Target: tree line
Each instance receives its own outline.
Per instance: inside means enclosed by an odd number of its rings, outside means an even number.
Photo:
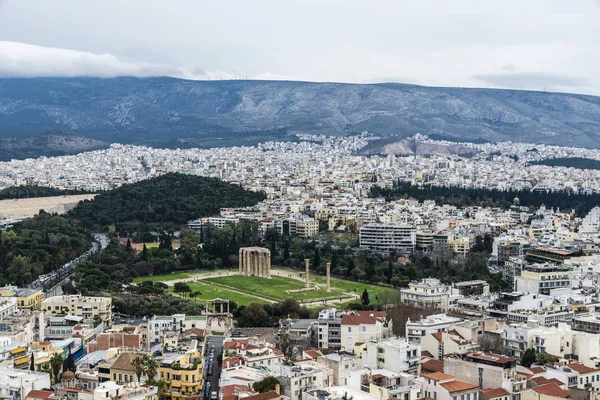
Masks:
[[[600,170],[600,161],[592,159],[581,157],[560,157],[558,158],[553,158],[540,160],[536,161],[532,161],[527,164],[532,165],[543,165],[555,167],[563,167],[583,169]]]
[[[477,206],[488,207],[496,207],[507,209],[513,205],[514,199],[518,197],[520,206],[536,208],[543,204],[548,208],[559,208],[564,211],[573,210],[577,216],[584,216],[594,207],[600,204],[600,194],[575,193],[565,190],[557,191],[505,190],[478,188],[465,188],[427,185],[421,186],[398,180],[389,189],[378,186],[371,187],[370,197],[383,197],[388,201],[400,198],[413,198],[421,202],[428,200],[434,200],[438,205],[447,204],[459,207]]]
[[[16,224],[11,228],[0,233],[0,284],[14,284],[18,286],[23,286],[31,283],[41,275],[51,272],[87,251],[91,246],[91,238],[84,228],[77,226],[70,220],[64,216],[52,215],[41,211],[38,215],[31,219],[26,220]]]
[[[69,195],[89,194],[90,192],[84,190],[72,189],[59,189],[51,187],[45,187],[34,185],[21,185],[19,186],[13,186],[0,190],[0,200],[11,199],[22,199],[40,197],[64,196]]]

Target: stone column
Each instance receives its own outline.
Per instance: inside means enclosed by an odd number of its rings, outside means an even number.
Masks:
[[[309,259],[305,259],[305,288],[309,288],[309,265],[310,261]]]
[[[238,255],[239,263],[239,273],[242,274],[243,274],[243,250],[241,247],[239,250],[239,257]]]
[[[246,248],[245,252],[244,269],[244,275],[249,275],[250,271],[250,266],[251,268],[250,261],[250,253]]]
[[[257,250],[258,268],[258,276],[263,277],[264,271],[263,272],[264,265],[263,256],[263,252],[259,250],[258,252]]]
[[[267,259],[267,277],[270,278],[271,278],[271,256],[270,252],[266,254],[268,255]]]
[[[328,262],[326,265],[326,274],[327,288],[327,292],[331,292],[330,283],[330,273],[331,263]]]

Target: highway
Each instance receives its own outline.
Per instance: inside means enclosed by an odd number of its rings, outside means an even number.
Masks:
[[[53,272],[45,275],[41,275],[36,281],[31,284],[30,288],[42,289],[47,283],[57,279],[61,279],[50,288],[45,291],[44,297],[46,298],[63,295],[62,285],[67,282],[75,267],[79,262],[91,258],[93,254],[106,248],[109,242],[108,236],[104,234],[95,234],[92,246],[89,250],[77,258],[72,260]]]

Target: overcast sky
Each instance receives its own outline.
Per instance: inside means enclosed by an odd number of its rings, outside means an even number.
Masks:
[[[600,94],[600,0],[511,0],[493,1],[471,0],[406,1],[398,0],[311,0],[297,1],[275,0],[205,1],[162,0],[0,0],[0,76],[68,76],[167,75],[196,79],[242,78],[255,79],[288,79],[368,83],[390,81],[427,85],[514,88]]]

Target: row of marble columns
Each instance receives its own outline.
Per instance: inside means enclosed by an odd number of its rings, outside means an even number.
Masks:
[[[271,274],[271,264],[270,253],[267,249],[253,248],[240,248],[239,253],[239,271],[242,275],[251,276],[256,276],[270,278]]]

